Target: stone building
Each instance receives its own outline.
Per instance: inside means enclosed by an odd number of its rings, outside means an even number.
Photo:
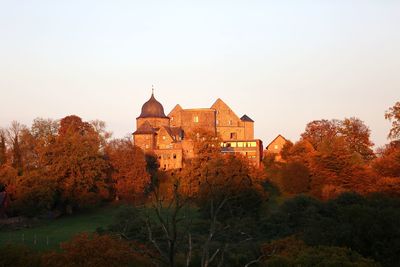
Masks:
[[[262,141],[254,138],[254,121],[245,115],[240,118],[236,115],[226,103],[219,99],[209,108],[191,109],[183,109],[180,105],[176,105],[168,115],[165,115],[163,106],[155,98],[153,93],[150,98],[142,107],[141,113],[137,120],[137,128],[133,135],[133,142],[147,153],[154,153],[158,158],[161,168],[168,170],[182,168],[185,159],[192,158],[196,156],[193,149],[193,142],[189,139],[190,134],[200,129],[214,134],[222,139],[221,148],[221,153],[239,153],[248,158],[250,162],[259,167],[262,157]]]
[[[280,161],[282,161],[282,159],[280,155],[280,153],[284,146],[288,141],[286,138],[279,134],[266,148],[265,152],[264,150],[264,155],[272,154],[275,155],[275,160]]]

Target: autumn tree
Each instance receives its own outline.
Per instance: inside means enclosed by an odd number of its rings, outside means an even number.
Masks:
[[[61,244],[61,251],[57,252],[49,252],[43,256],[43,266],[54,267],[61,267],[65,266],[78,267],[89,267],[108,266],[112,267],[129,266],[153,266],[150,260],[145,258],[135,251],[135,246],[131,247],[129,243],[123,240],[119,240],[108,235],[90,235],[86,233],[83,233],[76,236],[69,241]]]
[[[31,129],[31,135],[33,139],[34,145],[33,143],[34,148],[33,152],[34,152],[36,163],[38,168],[44,168],[47,163],[48,163],[47,156],[51,146],[54,145],[58,134],[59,126],[59,122],[55,120],[49,119],[39,118],[35,118],[32,124]]]
[[[302,140],[306,140],[311,143],[316,150],[318,150],[320,145],[327,140],[331,140],[337,137],[343,137],[344,140],[351,152],[357,153],[365,160],[370,160],[374,158],[374,154],[371,148],[374,144],[370,141],[370,129],[360,119],[352,117],[353,118],[346,118],[343,120],[319,120],[308,123],[304,133],[301,134]]]
[[[374,161],[373,166],[379,175],[383,177],[395,177],[400,178],[400,141],[393,141],[384,147],[380,152],[380,156]]]
[[[143,151],[139,148],[133,145],[129,139],[117,139],[110,142],[106,147],[106,151],[111,167],[111,174],[115,188],[117,198],[130,201],[133,201],[142,199],[145,193],[146,188],[148,188],[150,184],[150,176],[146,169],[146,159]]]
[[[18,171],[18,175],[22,175],[23,171],[23,159],[22,152],[20,146],[20,139],[22,131],[26,129],[26,126],[21,124],[16,121],[12,121],[11,125],[7,131],[8,138],[11,148],[12,155],[11,162],[13,167]]]
[[[307,142],[312,145],[314,152],[307,155],[301,152],[302,147],[296,145],[291,149],[292,159],[294,159],[293,155],[299,154],[298,160],[305,162],[305,166],[309,169],[311,176],[311,181],[310,185],[311,193],[315,196],[325,198],[330,198],[347,191],[370,192],[370,184],[374,177],[368,165],[375,156],[371,148],[373,144],[370,140],[370,130],[362,121],[356,118],[347,118],[341,121],[339,120],[329,120],[314,121],[308,124],[305,131],[302,135],[301,142]],[[294,153],[295,148],[300,149],[297,153]],[[290,152],[287,156],[290,157]]]
[[[392,127],[389,133],[388,138],[393,139],[399,139],[400,137],[400,102],[396,102],[394,106],[390,108],[389,109],[385,114],[385,118],[391,122],[392,123]]]
[[[311,175],[309,170],[305,164],[299,161],[292,161],[294,162],[289,162],[282,167],[281,174],[281,180],[282,186],[284,191],[290,194],[300,194],[309,192],[310,183],[310,179]]]
[[[7,156],[6,139],[6,135],[4,130],[0,128],[0,166],[1,166],[7,162]]]
[[[193,132],[189,133],[189,139],[193,148],[194,153],[196,156],[192,158],[186,158],[184,164],[184,168],[179,174],[180,190],[188,196],[194,196],[198,192],[200,183],[198,178],[200,175],[201,170],[202,170],[209,160],[219,157],[220,153],[221,145],[221,139],[212,132],[206,131],[200,128],[201,129],[195,129]]]
[[[374,151],[370,148],[374,145],[370,138],[370,130],[364,123],[364,122],[357,118],[351,117],[353,118],[347,118],[341,121],[339,130],[340,134],[344,137],[346,143],[349,147],[350,151],[357,153],[365,160],[370,160],[375,158]]]
[[[312,144],[315,149],[318,149],[318,147],[324,140],[333,138],[339,134],[339,126],[340,122],[337,120],[316,120],[307,124],[305,131],[301,134],[301,138],[302,140],[306,140],[310,143]]]
[[[56,195],[56,184],[54,180],[43,175],[43,173],[39,170],[35,170],[33,171],[26,172],[21,176],[17,177],[14,184],[13,199],[11,206],[12,211],[16,214],[32,217],[45,214],[53,209],[55,205]]]
[[[47,159],[48,172],[57,182],[57,186],[61,199],[61,203],[67,206],[69,211],[73,207],[77,207],[95,204],[102,200],[109,199],[109,183],[107,175],[108,164],[100,150],[101,142],[100,137],[91,124],[74,115],[65,117],[61,120],[58,134],[53,144],[49,148],[46,159]]]
[[[94,120],[90,121],[90,123],[93,127],[94,129],[97,133],[100,139],[101,147],[101,149],[105,148],[106,145],[109,140],[112,136],[112,133],[106,130],[106,124],[104,121],[100,120]]]

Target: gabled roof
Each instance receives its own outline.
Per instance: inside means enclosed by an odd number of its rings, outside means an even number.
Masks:
[[[240,118],[242,122],[243,121],[250,122],[254,122],[254,120],[253,120],[245,114],[246,115],[244,115]]]
[[[178,127],[171,127],[170,130],[173,136],[181,136],[183,131],[182,132],[182,128]]]
[[[279,138],[283,138],[287,143],[288,140],[280,134],[270,142],[266,147],[267,148],[272,144]]]
[[[154,128],[150,125],[150,123],[146,121],[147,122],[145,122],[133,133],[134,135],[139,134],[154,134],[156,132]]]
[[[224,106],[230,107],[220,98],[218,98],[213,104],[211,107],[211,108],[215,108],[215,106],[217,106],[219,104],[226,105]]]
[[[236,114],[222,99],[218,98],[211,107],[211,108],[217,110],[218,112],[217,106],[218,108],[218,105],[224,106],[226,108],[231,111],[232,115],[233,114],[238,120],[239,118]]]
[[[177,137],[180,137],[182,134],[182,129],[179,127],[170,127],[162,126],[159,130],[164,129],[166,133],[170,136],[172,140],[177,141]],[[158,133],[159,135],[159,132]]]
[[[178,104],[170,111],[170,114],[169,112],[168,117],[171,117],[174,112],[175,114],[175,112],[183,110],[181,106]]]
[[[170,127],[162,126],[161,126],[158,132],[159,135],[160,133],[160,131],[163,130],[167,133],[172,140],[174,140],[174,138],[171,130]]]

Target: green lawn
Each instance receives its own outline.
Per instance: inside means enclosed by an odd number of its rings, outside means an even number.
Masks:
[[[104,227],[111,224],[120,207],[116,206],[108,206],[83,213],[64,217],[54,220],[41,222],[40,226],[14,231],[0,231],[0,246],[10,243],[13,244],[24,244],[29,246],[38,250],[46,250],[59,248],[60,243],[68,240],[78,233],[85,232],[94,232],[99,227]]]

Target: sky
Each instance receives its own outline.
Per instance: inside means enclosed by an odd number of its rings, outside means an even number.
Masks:
[[[342,119],[348,117],[358,117],[370,127],[372,140],[378,147],[388,143],[387,136],[391,124],[383,118],[385,111],[400,99],[400,1],[390,0],[334,0],[307,1],[299,0],[259,1],[251,0],[153,1],[116,0],[112,1],[90,0],[49,1],[37,0],[0,1],[0,127],[8,127],[14,119],[29,126],[36,117],[59,119],[74,113],[86,120],[100,119],[107,123],[107,129],[113,132],[116,138],[125,137],[134,131],[142,104],[148,100],[154,84],[156,98],[163,104],[167,114],[178,103],[184,108],[209,107],[220,97],[240,116],[246,114],[255,120],[255,135],[267,144],[280,133],[292,141],[297,141],[309,121],[321,119]]]

